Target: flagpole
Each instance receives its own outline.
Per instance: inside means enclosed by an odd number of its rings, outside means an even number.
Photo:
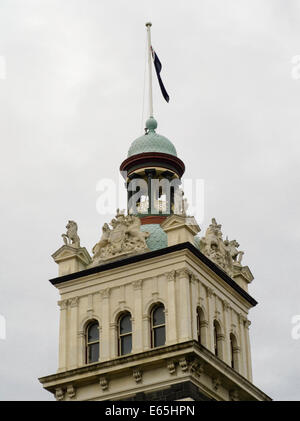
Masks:
[[[149,111],[150,117],[153,117],[153,102],[152,83],[152,71],[151,44],[151,34],[150,29],[152,25],[149,21],[148,23],[146,23],[148,39],[148,53],[149,79]]]

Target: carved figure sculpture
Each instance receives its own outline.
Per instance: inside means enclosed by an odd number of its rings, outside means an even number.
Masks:
[[[109,236],[111,231],[108,224],[106,223],[105,223],[102,228],[102,235],[99,242],[93,247],[92,251],[94,255],[94,256],[98,256],[99,253],[102,247],[105,247],[108,243]]]
[[[110,223],[111,228],[105,223],[102,229],[103,232],[100,240],[93,248],[93,261],[96,262],[124,254],[141,251],[147,248],[146,239],[149,235],[149,233],[140,231],[141,224],[140,220],[137,216],[129,214],[125,216],[124,211],[120,212],[119,208],[117,211],[116,217],[112,219]]]
[[[211,223],[207,229],[204,237],[201,238],[199,244],[200,251],[208,257],[224,270],[231,276],[232,276],[237,268],[241,268],[241,262],[244,252],[237,250],[239,243],[235,240],[229,241],[227,236],[225,241],[223,239],[223,235],[221,229],[222,226],[216,222],[215,218],[213,218]]]
[[[174,214],[186,216],[186,214],[188,207],[189,206],[186,198],[184,198],[184,191],[180,188],[179,188],[175,190],[174,197],[174,205],[173,210]]]
[[[78,248],[80,247],[80,239],[77,233],[78,227],[76,222],[75,221],[71,221],[69,220],[67,225],[66,226],[67,231],[66,234],[62,234],[62,237],[65,245],[67,245]]]

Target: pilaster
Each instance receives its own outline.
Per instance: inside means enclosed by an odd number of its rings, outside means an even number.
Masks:
[[[101,304],[102,312],[102,337],[101,341],[102,351],[100,355],[100,361],[104,361],[109,359],[110,357],[110,313],[109,315],[110,309],[110,305],[109,301],[110,293],[110,288],[107,288],[100,291],[102,300]]]
[[[176,271],[176,276],[179,280],[179,309],[180,313],[179,322],[179,340],[184,341],[188,340],[192,338],[191,325],[191,312],[190,308],[191,304],[190,299],[190,288],[189,271],[185,268]]]
[[[77,334],[78,330],[78,309],[79,299],[78,297],[74,297],[69,300],[70,306],[69,313],[70,311],[70,321],[69,328],[70,336],[68,354],[69,355],[68,368],[72,369],[78,367],[78,357],[77,353],[78,347],[78,338]]]
[[[175,278],[175,272],[174,270],[168,273],[167,272],[168,292],[168,322],[167,337],[166,339],[168,344],[172,344],[177,342],[177,324],[176,315],[177,317],[176,310],[176,301]]]
[[[67,370],[67,318],[68,304],[68,300],[62,300],[57,303],[60,307],[60,318],[59,339],[59,365],[58,372]]]
[[[133,352],[139,352],[143,350],[143,332],[142,311],[142,307],[143,303],[142,298],[142,280],[138,280],[138,281],[133,282],[132,287],[133,285],[134,301],[134,309],[135,313],[134,317],[135,323],[135,331],[133,337]]]

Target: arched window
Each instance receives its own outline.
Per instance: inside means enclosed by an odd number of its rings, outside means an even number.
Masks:
[[[197,335],[198,343],[202,345],[205,345],[205,330],[204,330],[206,325],[205,323],[205,319],[203,311],[199,306],[197,309]]]
[[[237,344],[237,340],[234,334],[232,333],[230,333],[230,338],[231,356],[231,367],[236,370],[238,370],[238,356],[239,348]]]
[[[97,362],[99,359],[99,325],[97,321],[90,322],[86,329],[86,363],[90,363]]]
[[[151,313],[151,344],[152,348],[161,346],[165,345],[166,336],[165,327],[165,309],[163,304],[159,304],[154,307]]]
[[[214,323],[214,333],[213,331],[214,337],[214,352],[217,357],[222,358],[222,341],[221,328],[219,323],[215,320]]]
[[[131,353],[132,349],[132,327],[131,314],[129,313],[125,313],[119,318],[118,329],[118,354],[121,355],[125,355]]]

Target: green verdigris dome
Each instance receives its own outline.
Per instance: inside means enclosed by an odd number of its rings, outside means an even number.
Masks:
[[[160,224],[143,224],[145,225],[141,225],[141,231],[145,232],[149,232],[149,236],[146,240],[147,245],[150,250],[152,251],[164,248],[168,246],[167,238],[167,234],[165,232],[161,227]]]
[[[177,156],[176,148],[170,140],[163,136],[156,133],[155,130],[157,128],[157,124],[156,120],[151,116],[146,122],[146,128],[148,131],[146,134],[134,140],[129,149],[128,154],[128,158],[134,155],[150,152],[164,153],[178,157]]]

